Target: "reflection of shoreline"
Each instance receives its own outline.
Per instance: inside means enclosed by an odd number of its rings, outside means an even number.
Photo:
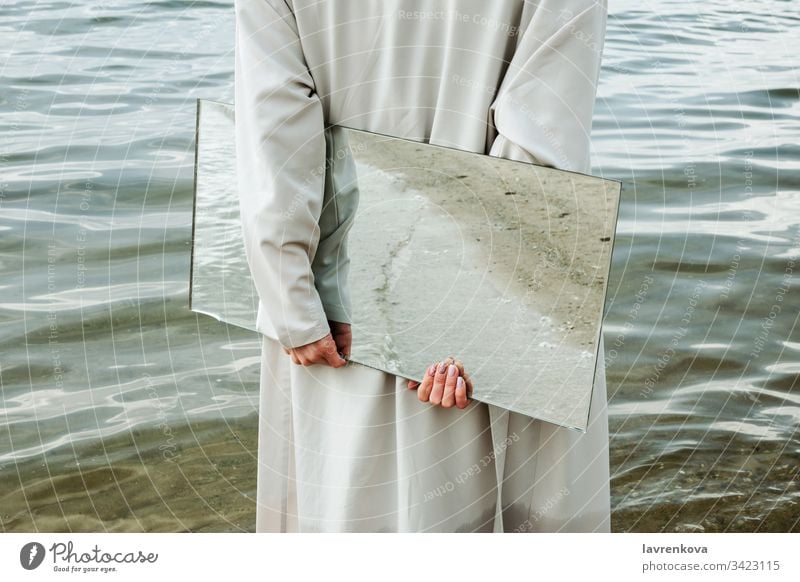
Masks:
[[[426,160],[426,168],[419,168],[421,145],[353,131],[350,135],[351,145],[357,144],[356,158],[359,164],[374,168],[397,169],[390,177],[400,176],[408,196],[421,196],[431,208],[427,211],[440,213],[443,222],[455,222],[459,227],[461,249],[468,261],[485,268],[483,273],[500,293],[518,302],[524,302],[529,311],[552,320],[554,329],[562,332],[566,341],[578,348],[596,351],[597,330],[602,313],[604,281],[611,245],[601,241],[608,227],[602,223],[606,212],[603,198],[588,196],[589,191],[601,187],[602,180],[547,171],[535,174],[543,183],[534,188],[523,188],[519,180],[531,177],[530,168],[523,165],[511,164],[502,176],[477,155],[475,167],[456,167],[455,162],[463,163],[462,156],[453,156],[449,150],[426,149],[434,158]],[[563,185],[555,184],[553,180],[563,175],[570,181]],[[582,232],[597,232],[597,242]],[[393,179],[394,195],[398,195],[397,180]],[[581,215],[577,213],[578,198],[581,202]],[[521,261],[523,255],[534,260]]]
[[[356,162],[359,187],[362,193],[354,225],[349,235],[350,273],[351,298],[354,305],[360,306],[353,312],[354,361],[362,361],[369,367],[380,365],[383,370],[397,373],[401,371],[400,360],[392,340],[393,336],[408,331],[397,328],[391,307],[392,299],[398,285],[402,287],[401,278],[411,259],[408,244],[423,212],[425,204],[420,196],[414,196],[404,188],[397,188],[395,177],[370,164]],[[383,236],[386,232],[381,219],[373,220],[371,213],[383,214],[388,213],[395,217],[392,236]],[[365,192],[391,192],[393,197],[365,196]],[[370,282],[365,285],[353,285],[354,280]],[[379,321],[387,326],[382,329],[377,329]],[[382,233],[374,232],[375,228],[382,229]]]
[[[476,399],[560,425],[584,429],[594,376],[603,293],[603,283],[586,282],[586,254],[567,262],[557,249],[576,237],[574,228],[556,232],[547,211],[573,217],[577,212],[564,210],[576,197],[554,200],[518,186],[516,194],[505,194],[532,171],[530,167],[520,166],[518,175],[496,176],[495,161],[476,156],[476,165],[464,164],[453,177],[453,152],[444,150],[448,160],[427,160],[436,170],[418,168],[421,145],[353,132],[349,142],[357,147],[356,161],[361,193],[359,209],[350,238],[351,272],[351,295],[354,301],[353,358],[420,381],[425,366],[444,356],[442,350],[460,355],[476,382]],[[396,362],[395,353],[404,354],[403,362]],[[394,344],[387,347],[384,339],[391,338]],[[537,222],[545,222],[546,228],[536,227]]]

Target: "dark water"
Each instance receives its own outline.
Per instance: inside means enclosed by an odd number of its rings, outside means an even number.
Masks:
[[[232,101],[233,2],[118,2],[102,4],[10,0],[0,5],[0,387],[0,527],[4,531],[253,531],[259,345],[255,335],[187,311],[195,98]],[[800,8],[793,2],[755,1],[743,13],[723,2],[612,2],[594,129],[594,173],[626,182],[605,325],[610,407],[613,530],[618,531],[800,531],[800,331],[798,327],[800,256],[800,82],[794,45],[800,24]]]

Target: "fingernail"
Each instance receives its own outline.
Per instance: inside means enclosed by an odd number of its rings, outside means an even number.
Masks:
[[[436,371],[436,363],[430,365],[427,371],[427,374],[430,376],[434,376]]]
[[[457,367],[456,366],[451,364],[448,369],[448,376],[450,376],[451,377],[455,375],[457,371]]]
[[[438,373],[444,373],[446,366],[445,362],[443,361],[444,362],[440,362],[438,366]]]
[[[464,382],[463,377],[459,376],[457,380],[457,387],[458,389],[462,389],[464,386]]]

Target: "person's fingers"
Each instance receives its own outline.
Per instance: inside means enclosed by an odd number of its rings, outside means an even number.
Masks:
[[[444,391],[441,402],[442,407],[449,408],[455,405],[455,392],[457,380],[460,376],[458,374],[458,369],[455,364],[451,364],[448,369],[448,375],[445,382]]]
[[[330,333],[327,336],[313,343],[291,349],[292,361],[296,364],[306,366],[317,364],[329,364],[336,368],[346,364],[337,351],[335,342]]]
[[[409,389],[417,389],[418,399],[423,402],[429,402],[434,405],[441,405],[447,408],[454,406],[464,408],[468,405],[472,390],[472,385],[468,375],[464,370],[463,363],[453,356],[449,356],[442,361],[431,365],[426,371],[422,382],[408,381]]]
[[[438,364],[434,362],[426,371],[422,384],[418,388],[418,399],[423,402],[427,402],[433,385],[434,374],[435,374]]]
[[[472,394],[472,382],[469,374],[465,371],[463,363],[459,360],[455,359],[454,363],[459,370],[459,377],[463,379],[463,394],[465,399],[461,405],[459,402],[459,385],[456,386],[456,406],[463,409],[468,404]]]
[[[337,349],[345,358],[349,358],[351,350],[351,334],[339,335],[336,341]]]
[[[459,376],[463,377],[465,381],[465,382],[469,383],[470,377],[469,373],[464,369],[464,367],[463,363],[458,360],[455,360],[454,364],[456,365],[459,371]]]
[[[465,382],[468,384],[470,383],[470,377],[469,373],[465,371],[463,363],[459,360],[455,360],[454,363],[458,368],[459,370],[459,375],[464,378]]]
[[[441,395],[443,391],[444,379],[446,376],[447,363],[445,361],[437,362],[431,382],[428,398],[426,400],[432,404],[438,405],[440,403]],[[437,383],[439,386],[439,400],[434,400],[434,394],[437,389]]]
[[[469,403],[472,393],[473,384],[469,374],[465,371],[463,363],[459,360],[455,359],[454,363],[457,367],[459,371],[459,378],[462,378],[457,383],[455,392],[456,406],[459,408],[465,408]]]
[[[467,385],[463,377],[459,376],[457,380],[455,392],[455,403],[458,408],[461,409],[465,408],[468,404],[469,400],[467,396]]]
[[[434,370],[431,385],[429,396],[426,400],[435,405],[439,405],[441,401],[441,397],[444,390],[444,385],[447,374],[447,370],[449,366],[454,360],[453,356],[449,356],[437,364]],[[437,399],[433,399],[435,395]]]
[[[352,338],[352,326],[350,324],[328,320],[329,326],[338,351],[346,358],[349,358],[351,352]]]
[[[319,356],[321,356],[322,361],[319,363],[326,363],[335,368],[342,367],[348,362],[341,356],[337,350],[337,346],[330,336],[325,337],[319,349]]]
[[[440,363],[435,375],[433,387],[428,401],[432,404],[437,405],[441,404],[444,392],[446,380],[449,376],[455,376],[458,369],[447,361]]]

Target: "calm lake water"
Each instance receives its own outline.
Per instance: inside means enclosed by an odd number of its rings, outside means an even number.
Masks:
[[[255,522],[256,416],[260,351],[257,336],[187,310],[196,97],[233,101],[233,2],[44,2],[9,0],[0,5],[0,288],[0,531],[253,531]],[[753,0],[742,13],[725,2],[612,0],[594,127],[594,174],[625,181],[605,325],[611,441],[613,531],[800,531],[800,279],[800,89],[795,42],[800,28],[800,7],[791,2]]]

